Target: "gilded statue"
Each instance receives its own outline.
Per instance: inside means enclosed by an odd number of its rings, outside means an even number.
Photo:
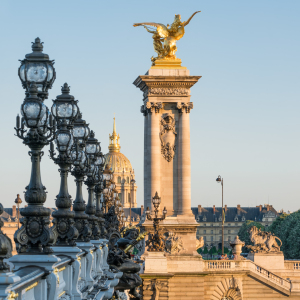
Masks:
[[[176,58],[175,54],[177,50],[176,43],[179,40],[184,36],[185,32],[185,28],[189,23],[194,16],[196,14],[201,11],[197,11],[186,21],[181,23],[181,15],[175,15],[174,22],[170,25],[165,26],[164,24],[151,22],[140,23],[136,23],[133,25],[134,27],[139,26],[143,26],[148,32],[152,34],[154,50],[158,54],[157,58],[152,56],[151,60],[154,66],[155,65],[155,61],[159,59],[166,60],[175,60]],[[152,30],[151,27],[155,27],[157,29]]]

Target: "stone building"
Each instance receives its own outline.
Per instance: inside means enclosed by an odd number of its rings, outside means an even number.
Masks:
[[[242,207],[238,204],[237,207],[230,207],[224,206],[225,213],[224,234],[224,241],[225,247],[229,247],[229,242],[233,240],[238,233],[240,228],[246,220],[261,222],[265,227],[269,227],[279,214],[273,207],[272,205],[266,204],[253,207]],[[209,246],[221,247],[222,239],[222,214],[221,216],[222,208],[220,207],[203,207],[199,204],[198,207],[193,207],[192,210],[199,225],[197,229],[197,238],[203,236],[206,245]]]
[[[115,119],[114,117],[113,130],[112,135],[109,135],[109,147],[108,145],[109,152],[105,156],[106,161],[104,166],[108,165],[110,170],[113,172],[114,180],[116,184],[116,188],[118,191],[121,202],[124,207],[130,207],[130,201],[132,207],[136,207],[136,196],[137,186],[135,182],[135,177],[134,170],[129,160],[125,155],[120,152],[121,147],[119,142],[120,138],[116,131],[116,126]]]

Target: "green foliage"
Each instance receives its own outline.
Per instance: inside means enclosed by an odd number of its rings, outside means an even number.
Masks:
[[[281,252],[282,250],[286,259],[300,259],[300,210],[297,211],[288,215],[284,214],[276,219],[268,229],[276,236],[281,239],[282,243]]]
[[[203,254],[208,254],[208,250],[206,246],[205,245],[203,252]]]
[[[202,254],[203,250],[200,248],[198,248],[197,251],[197,253]]]
[[[224,253],[228,255],[230,251],[229,250],[227,247],[224,247]]]
[[[252,245],[254,244],[250,241],[249,230],[252,226],[255,226],[263,231],[265,230],[264,226],[261,223],[249,220],[242,225],[238,233],[238,235],[241,241],[245,242],[245,246],[242,248],[242,252],[245,253],[249,252],[248,248],[245,247],[248,245]]]
[[[209,254],[212,255],[216,255],[217,254],[217,250],[215,246],[214,246],[209,250]]]

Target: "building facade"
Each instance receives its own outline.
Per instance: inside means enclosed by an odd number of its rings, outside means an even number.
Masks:
[[[238,204],[237,207],[230,207],[224,206],[225,215],[224,230],[224,243],[225,247],[229,247],[230,241],[234,240],[235,236],[238,234],[239,230],[244,223],[249,220],[259,222],[266,227],[270,226],[279,214],[273,207],[274,206],[266,204],[253,207],[242,207]],[[222,242],[222,208],[220,207],[203,207],[199,204],[198,207],[193,207],[192,210],[199,225],[197,229],[197,238],[203,236],[206,246],[210,247],[214,246],[218,248]]]
[[[106,161],[104,166],[108,165],[110,170],[113,172],[113,179],[116,184],[116,188],[118,191],[120,199],[122,203],[123,207],[130,207],[130,201],[131,203],[131,207],[137,207],[136,196],[137,186],[135,182],[135,177],[134,170],[129,160],[125,155],[120,152],[121,147],[119,142],[120,138],[119,134],[116,133],[116,125],[114,117],[113,130],[112,135],[109,135],[109,147],[108,145],[109,152],[105,156]]]

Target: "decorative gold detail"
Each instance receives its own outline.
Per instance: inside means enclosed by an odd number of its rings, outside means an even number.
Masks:
[[[140,232],[140,227],[138,227],[134,225],[135,226],[128,227],[130,226],[125,227],[122,231],[121,233],[121,237],[123,238],[125,234],[128,230],[134,229],[138,230],[139,234]]]
[[[93,250],[90,250],[90,253],[93,254]]]
[[[169,162],[174,158],[175,154],[175,139],[177,134],[175,130],[175,120],[174,118],[171,114],[168,113],[164,114],[163,113],[160,123],[161,126],[160,131],[161,148],[161,152],[164,158]]]
[[[177,103],[177,109],[178,109],[180,113],[187,112],[185,113],[190,113],[190,110],[193,109],[193,102],[189,102],[185,103],[183,102],[181,103]]]
[[[9,300],[13,300],[19,296],[19,294],[14,292],[15,291],[11,291],[10,290],[9,295],[7,299]]]
[[[57,283],[60,284],[60,283],[59,274],[58,276],[59,271],[58,268],[55,268],[53,272],[57,277]]]
[[[64,291],[62,292],[58,295],[59,298],[67,292]]]
[[[119,143],[120,136],[116,133],[116,128],[115,117],[113,118],[114,120],[113,127],[113,131],[112,135],[109,135],[110,142],[109,143],[109,152],[120,152],[120,149],[121,147]]]
[[[26,288],[25,287],[25,292],[26,292],[32,289],[38,285],[38,282],[36,282],[34,283]]]
[[[61,272],[66,269],[66,266],[63,267],[59,269],[58,268],[58,272]]]
[[[177,50],[176,43],[179,40],[184,36],[185,32],[185,28],[189,23],[194,16],[196,14],[201,11],[196,11],[186,22],[181,22],[181,15],[175,15],[174,21],[171,25],[167,24],[167,26],[160,23],[148,22],[150,23],[136,23],[132,26],[143,26],[148,32],[152,34],[154,50],[158,55],[157,57],[151,57],[152,65],[158,68],[181,68],[181,60],[176,58],[175,54]],[[150,30],[149,26],[151,27],[155,27],[155,30]]]
[[[145,232],[139,234],[139,235],[135,241],[135,245],[136,244],[140,241],[143,240],[148,233],[148,232],[145,231]],[[126,254],[132,247],[133,249],[134,245],[130,245],[126,247],[124,251]]]

